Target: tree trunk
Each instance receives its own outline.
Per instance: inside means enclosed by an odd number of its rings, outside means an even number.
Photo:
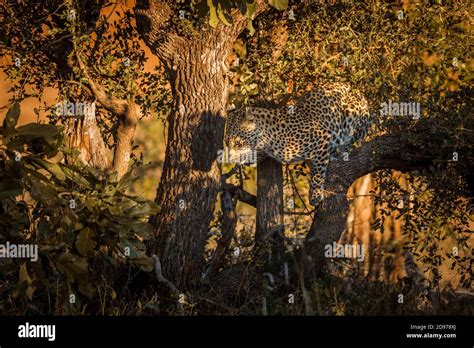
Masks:
[[[84,117],[70,118],[65,122],[66,131],[65,131],[68,147],[80,150],[79,159],[84,163],[94,168],[105,170],[110,167],[109,155],[96,121],[95,107],[86,110]]]
[[[232,25],[222,25],[212,30],[209,25],[193,23],[192,33],[186,33],[176,20],[180,16],[175,2],[156,0],[140,0],[135,3],[135,13],[138,31],[146,43],[162,62],[169,73],[173,96],[173,107],[169,119],[168,141],[163,171],[157,194],[156,201],[162,210],[151,220],[157,235],[150,248],[156,252],[161,260],[164,276],[174,282],[178,288],[191,288],[199,284],[204,270],[204,249],[220,183],[220,167],[216,161],[218,151],[222,145],[228,89],[226,58],[231,51],[234,41],[247,25],[248,20],[236,9],[232,10],[233,21]],[[255,16],[269,8],[267,0],[255,0]]]
[[[257,212],[256,225],[255,248],[256,254],[262,257],[267,256],[267,260],[261,259],[265,261],[264,269],[268,272],[274,272],[282,265],[283,249],[284,218],[283,205],[283,181],[282,164],[269,157],[257,164]]]
[[[171,280],[179,289],[191,288],[199,284],[204,268],[204,250],[220,183],[220,167],[216,160],[218,151],[222,147],[228,84],[225,74],[224,60],[227,53],[225,49],[218,50],[216,43],[199,42],[182,46],[178,55],[181,59],[170,66],[172,91],[174,103],[169,119],[168,143],[162,175],[155,202],[161,207],[160,213],[152,219],[156,236],[152,248],[158,255],[162,264],[164,276]]]

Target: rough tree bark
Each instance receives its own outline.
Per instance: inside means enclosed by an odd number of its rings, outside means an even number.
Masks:
[[[227,78],[228,68],[225,63],[226,57],[231,51],[233,43],[246,26],[246,19],[236,11],[233,16],[235,22],[230,26],[220,26],[213,31],[207,24],[197,29],[195,35],[181,34],[176,24],[179,13],[175,11],[173,2],[151,0],[137,1],[135,9],[138,30],[147,44],[162,62],[170,77],[173,97],[172,110],[168,119],[168,142],[161,180],[157,191],[156,202],[162,209],[151,221],[154,227],[156,237],[150,246],[161,260],[163,274],[181,289],[191,288],[199,285],[204,268],[204,250],[218,192],[220,188],[220,167],[216,160],[218,151],[222,146],[229,83]],[[257,10],[261,11],[263,1],[258,1]]]
[[[73,118],[66,122],[66,136],[69,149],[70,148],[78,149],[80,152],[79,159],[84,163],[94,168],[110,168],[110,161],[108,152],[97,124],[95,110],[91,108],[86,111],[83,118]]]
[[[263,261],[265,270],[269,272],[274,272],[282,265],[283,253],[283,241],[282,234],[284,233],[283,190],[283,177],[282,164],[267,156],[263,161],[259,162],[257,166],[257,202],[256,206],[257,210],[256,223],[255,248],[256,254],[261,256]]]

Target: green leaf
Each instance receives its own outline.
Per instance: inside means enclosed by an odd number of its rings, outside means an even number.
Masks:
[[[247,28],[249,31],[250,36],[253,36],[254,35],[256,30],[255,29],[253,25],[252,19],[251,21],[250,19],[247,24]]]
[[[21,126],[17,128],[17,132],[22,135],[29,135],[36,136],[49,137],[57,135],[60,131],[60,128],[59,128],[54,125],[48,124],[28,123],[28,124]]]
[[[79,171],[79,169],[71,165],[63,165],[62,164],[61,169],[69,179],[73,181],[77,184],[83,186],[87,188],[91,188],[91,184]]]
[[[219,1],[218,4],[218,16],[221,21],[226,25],[230,26],[232,24],[233,20],[231,13],[233,6],[231,6],[230,2],[226,1]]]
[[[87,259],[70,253],[69,252],[65,252],[60,255],[56,261],[56,264],[60,272],[61,272],[67,276],[68,280],[73,281],[75,277],[87,274],[88,272],[88,266]]]
[[[82,229],[78,235],[76,240],[75,245],[77,249],[82,256],[86,256],[91,252],[92,252],[95,247],[98,243],[92,238],[96,235],[95,234],[89,227],[86,227]]]
[[[207,2],[208,4],[210,13],[209,24],[211,27],[216,28],[219,22],[217,11],[216,7],[214,5],[212,0],[208,0]]]
[[[220,8],[218,10],[218,18],[226,25],[230,26],[232,23],[232,19],[231,15],[224,9]]]
[[[59,271],[66,276],[69,282],[77,281],[79,287],[79,291],[83,294],[89,297],[93,295],[94,289],[90,281],[89,276],[88,263],[86,258],[66,252],[64,252],[54,261]]]
[[[255,2],[251,2],[253,3],[247,3],[247,7],[246,18],[253,19],[255,15],[256,10],[256,6]]]
[[[14,128],[16,125],[18,121],[20,114],[20,105],[18,102],[14,102],[7,112],[6,117],[3,123],[3,127],[6,128]]]
[[[96,201],[93,200],[86,197],[85,202],[86,208],[90,211],[88,212],[93,212],[94,210],[94,206],[95,208]]]
[[[66,180],[66,176],[59,165],[58,164],[49,162],[38,158],[32,157],[28,157],[28,159],[36,163],[56,177],[58,180],[62,181]]]
[[[288,5],[288,0],[269,0],[269,4],[274,7],[278,10],[283,10],[287,9]]]
[[[31,185],[31,190],[30,192],[32,197],[37,200],[46,205],[51,205],[56,202],[59,198],[56,190],[53,185],[48,182],[43,181],[39,179],[32,175],[28,175],[26,178]]]
[[[245,15],[247,11],[247,4],[246,0],[240,0],[239,4],[238,5],[240,11],[242,15]]]
[[[144,244],[139,241],[140,240],[132,239],[124,239],[123,241],[122,239],[123,252],[126,257],[130,259],[137,259],[141,258],[146,257]]]
[[[159,207],[154,202],[150,201],[149,201],[144,204],[141,204],[137,205],[131,209],[127,210],[127,211],[126,215],[129,216],[134,217],[141,216],[146,217],[152,215],[153,215],[159,212]]]

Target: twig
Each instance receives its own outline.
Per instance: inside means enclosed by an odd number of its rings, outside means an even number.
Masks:
[[[179,291],[174,284],[163,276],[161,263],[157,255],[152,255],[152,257],[155,262],[155,272],[158,282],[159,282],[167,286],[173,294],[174,295],[178,298],[179,298],[180,293]],[[178,301],[178,309],[181,313],[184,312],[181,302]]]

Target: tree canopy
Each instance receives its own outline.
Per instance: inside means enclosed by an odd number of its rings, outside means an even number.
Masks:
[[[322,298],[329,314],[368,312],[372,310],[345,292],[344,287],[330,277],[316,286],[313,282],[321,266],[322,248],[348,233],[347,216],[358,198],[350,195],[351,187],[368,174],[373,182],[370,209],[376,211],[368,233],[387,233],[387,219],[402,220],[401,252],[408,251],[423,270],[428,289],[436,292],[442,279],[441,266],[449,265],[459,287],[472,290],[472,199],[474,190],[472,89],[471,8],[467,2],[410,1],[394,2],[366,1],[210,0],[170,1],[45,0],[40,2],[8,0],[0,5],[0,67],[11,86],[0,138],[0,242],[38,243],[41,257],[39,263],[15,259],[1,264],[0,293],[9,294],[4,307],[16,312],[53,313],[79,313],[99,311],[99,305],[86,310],[86,304],[107,295],[112,311],[121,311],[127,299],[137,306],[130,313],[189,311],[227,313],[220,306],[210,307],[204,298],[235,291],[232,283],[247,284],[242,312],[255,313],[262,298],[268,299],[269,313],[315,313],[314,304]],[[260,285],[271,282],[261,266],[254,236],[256,218],[240,219],[245,213],[255,215],[249,204],[262,211],[255,189],[256,169],[218,163],[218,151],[223,148],[226,113],[249,106],[281,107],[293,104],[318,81],[347,81],[365,95],[377,120],[365,140],[349,153],[349,160],[336,159],[330,163],[327,188],[329,195],[323,203],[308,214],[306,168],[302,163],[288,168],[283,176],[265,176],[281,193],[285,207],[291,193],[293,225],[285,224],[279,250],[283,262],[297,273],[290,284],[278,277],[269,292]],[[154,203],[133,191],[132,183],[141,180],[146,161],[155,152],[137,148],[137,127],[146,124],[139,132],[153,144],[149,147],[167,146]],[[33,110],[39,121],[19,126],[18,121],[24,112],[23,102],[33,99],[42,104]],[[300,308],[286,308],[288,292],[299,295]],[[145,122],[163,122],[167,131],[166,138],[159,134]],[[361,282],[357,291],[367,288],[375,295],[389,290]],[[336,308],[330,293],[334,288],[347,308]],[[406,113],[398,106],[415,104],[419,113]],[[155,288],[166,288],[166,299],[156,299]],[[404,290],[402,282],[389,291],[394,296]],[[238,311],[236,296],[224,304]],[[44,97],[50,89],[55,91],[54,104]],[[155,268],[157,282],[145,277]],[[55,290],[53,305],[44,300]],[[415,312],[419,309],[401,308],[398,313]],[[212,268],[212,278],[201,277]],[[71,304],[70,294],[81,300]],[[143,289],[148,297],[139,302]],[[362,271],[354,279],[367,278]],[[414,302],[421,294],[412,293]],[[78,118],[77,107],[84,111]]]

